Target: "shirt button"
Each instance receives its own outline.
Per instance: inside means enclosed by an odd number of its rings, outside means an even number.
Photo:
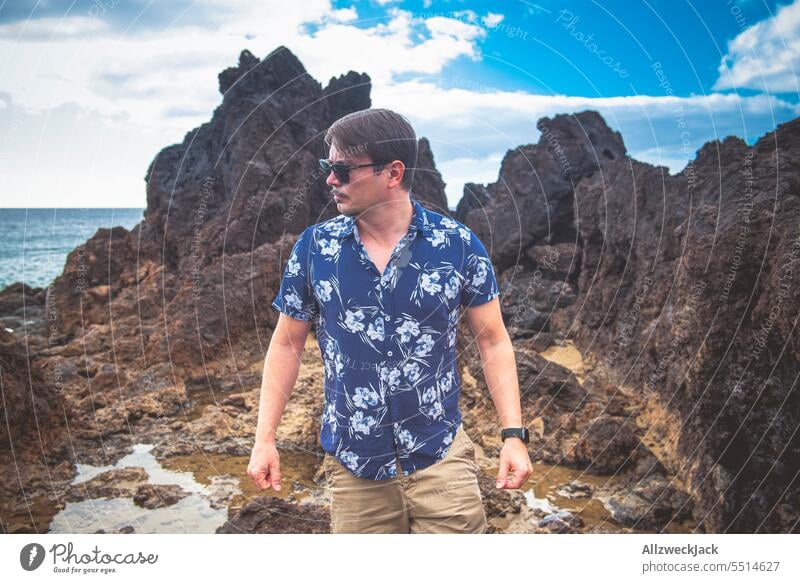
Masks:
[[[386,315],[385,318],[386,321],[390,321],[391,319],[392,318],[388,315]]]
[[[388,356],[392,356],[393,354],[391,350],[390,349],[387,353]]]

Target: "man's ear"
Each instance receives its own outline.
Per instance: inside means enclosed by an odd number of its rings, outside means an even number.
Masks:
[[[398,186],[401,183],[405,172],[405,167],[402,161],[396,160],[389,165],[391,178],[393,181],[396,177]]]

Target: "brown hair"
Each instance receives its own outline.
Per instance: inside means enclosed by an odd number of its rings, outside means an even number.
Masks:
[[[329,148],[334,142],[338,151],[354,153],[365,152],[373,162],[387,164],[395,160],[401,160],[406,167],[400,184],[404,190],[410,190],[413,182],[414,172],[417,161],[417,139],[415,131],[405,117],[391,110],[370,108],[350,113],[335,121],[326,132],[325,143]]]

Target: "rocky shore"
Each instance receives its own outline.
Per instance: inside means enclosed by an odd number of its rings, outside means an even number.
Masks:
[[[800,256],[800,203],[797,162],[800,158],[800,120],[789,121],[750,145],[735,137],[705,144],[680,174],[629,158],[623,139],[595,111],[539,119],[540,141],[507,151],[494,184],[468,184],[455,213],[450,213],[428,140],[420,138],[420,164],[413,192],[426,206],[469,224],[490,249],[501,286],[504,318],[515,345],[524,417],[533,434],[529,450],[536,471],[520,491],[494,490],[500,444],[496,416],[472,338],[462,318],[459,347],[464,422],[480,458],[482,490],[491,532],[798,532],[800,521],[800,422],[797,260]],[[329,515],[318,438],[322,404],[323,367],[314,335],[308,341],[298,380],[277,435],[285,487],[281,492],[258,492],[245,475],[255,429],[263,358],[278,315],[270,306],[295,237],[307,226],[336,215],[316,160],[324,154],[323,131],[341,115],[371,106],[369,75],[352,71],[321,86],[289,50],[281,46],[261,60],[246,51],[218,79],[223,98],[210,120],[157,154],[146,173],[147,209],[135,229],[103,229],[69,254],[62,274],[44,290],[15,283],[0,292],[0,377],[4,423],[0,424],[0,527],[3,532],[329,532]]]

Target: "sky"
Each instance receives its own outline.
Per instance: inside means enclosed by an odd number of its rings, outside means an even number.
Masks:
[[[0,1],[0,207],[145,207],[145,172],[156,153],[208,119],[221,101],[216,74],[237,62],[243,48],[262,58],[281,45],[288,47],[321,84],[350,70],[368,73],[372,80],[372,107],[388,107],[408,117],[420,137],[428,138],[445,183],[449,206],[455,208],[466,182],[495,182],[503,155],[519,145],[538,142],[537,119],[591,109],[599,111],[613,129],[620,131],[631,157],[679,172],[705,142],[736,134],[751,144],[778,125],[800,115],[800,3],[765,0],[536,0],[475,1],[199,0]]]

